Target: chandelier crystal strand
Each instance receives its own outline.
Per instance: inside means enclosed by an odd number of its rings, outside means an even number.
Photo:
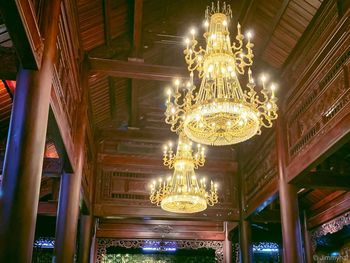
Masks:
[[[260,134],[262,126],[269,128],[277,117],[277,109],[275,93],[276,85],[272,84],[268,89],[266,82],[268,77],[261,76],[262,89],[258,92],[252,74],[252,68],[254,55],[252,49],[254,45],[251,41],[252,34],[248,32],[245,37],[241,32],[241,27],[238,22],[236,40],[231,44],[229,29],[229,25],[232,12],[230,6],[224,3],[220,8],[219,2],[207,8],[205,26],[207,28],[204,37],[206,41],[206,48],[198,47],[198,42],[195,37],[196,29],[190,29],[191,37],[185,40],[186,46],[184,53],[190,76],[190,82],[182,85],[177,79],[174,90],[168,89],[167,109],[165,113],[167,123],[171,124],[171,130],[177,132],[182,129],[191,140],[204,144],[213,145],[226,145],[238,143],[249,139],[255,135]],[[195,88],[194,81],[194,72],[198,72],[198,76],[201,81],[199,88]],[[243,90],[238,75],[246,75],[246,86]]]
[[[172,147],[172,142],[164,146],[163,159],[164,165],[169,167],[169,169],[174,169],[172,176],[169,176],[165,181],[161,178],[152,182],[150,199],[153,204],[160,205],[162,209],[170,212],[181,213],[194,213],[202,211],[206,209],[208,205],[212,206],[218,202],[217,185],[211,180],[209,190],[207,190],[206,178],[198,178],[194,170],[204,165],[205,161],[205,149],[199,144],[197,145],[195,154],[192,149],[192,143],[184,133],[180,133],[176,153],[173,152]]]

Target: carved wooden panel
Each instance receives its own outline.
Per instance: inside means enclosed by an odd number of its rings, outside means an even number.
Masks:
[[[318,19],[320,25],[308,33],[305,38],[313,39],[312,33],[321,36],[314,42],[304,43],[304,48],[311,51],[310,55],[300,56],[299,60],[292,60],[286,68],[291,72],[285,72],[284,79],[286,85],[291,86],[291,91],[287,96],[285,111],[287,148],[287,175],[290,181],[314,162],[350,131],[349,121],[347,120],[350,116],[350,88],[349,84],[350,56],[350,19],[349,14],[338,21],[334,2],[330,1],[327,8],[323,9],[324,21]],[[324,34],[322,28],[329,34]],[[294,75],[294,79],[287,75]],[[298,69],[300,65],[302,70]]]
[[[101,239],[97,239],[97,247],[96,262],[101,263],[99,262],[104,262],[104,259],[107,254],[107,248],[111,247],[134,248],[141,248],[145,246],[147,240],[136,239],[130,240],[105,239],[104,239],[100,238]],[[177,249],[190,249],[209,248],[215,250],[215,258],[218,263],[224,262],[223,245],[223,241],[208,241],[180,240],[175,241]]]
[[[339,50],[339,53],[344,52],[332,67],[329,69],[325,68],[311,84],[301,98],[292,108],[287,123],[289,132],[288,137],[289,154],[290,158],[294,158],[330,121],[344,108],[349,101],[350,97],[348,78],[349,80],[349,67],[350,49],[346,50]],[[344,44],[350,46],[350,37]]]
[[[257,196],[261,196],[265,186],[276,178],[277,178],[277,161],[275,141],[275,134],[272,130],[265,141],[264,139],[262,143],[255,145],[254,150],[250,152],[250,156],[255,158],[249,158],[247,162],[243,165],[243,173],[244,179],[243,184],[243,190],[245,193],[246,204],[250,207],[250,202]],[[255,156],[251,156],[253,152]],[[260,200],[261,203],[265,200]]]
[[[113,216],[127,214],[132,212],[137,216],[156,216],[164,213],[159,207],[152,205],[149,199],[150,184],[153,179],[164,175],[164,173],[159,174],[150,172],[140,173],[122,171],[118,171],[118,168],[102,168],[100,165],[97,170],[97,178],[95,208],[95,213],[104,216]],[[219,204],[212,208],[208,208],[209,212],[205,211],[201,214],[204,216],[213,216],[217,218],[232,218],[237,216],[237,197],[236,180],[233,174],[221,172],[211,172],[211,174],[205,173],[205,175],[218,182],[220,189]],[[168,173],[172,172],[169,169]],[[166,215],[172,215],[168,213]]]
[[[289,116],[287,121],[289,130],[288,143],[291,157],[297,154],[304,144],[321,129],[322,123],[318,123],[323,115],[330,114],[329,112],[340,97],[344,96],[344,91],[348,86],[346,79],[348,76],[348,70],[346,65],[349,58],[349,45],[350,41],[348,32],[349,28],[349,16],[337,22],[337,10],[336,1],[329,1],[316,19],[315,24],[317,25],[308,31],[299,46],[298,52],[292,56],[289,63],[286,67],[282,76],[284,82],[291,87],[286,100],[287,105],[286,114]]]

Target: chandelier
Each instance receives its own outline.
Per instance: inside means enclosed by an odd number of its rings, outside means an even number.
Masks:
[[[153,204],[160,205],[162,209],[170,212],[181,213],[194,213],[202,211],[206,209],[207,205],[212,206],[218,202],[217,185],[212,182],[211,180],[209,189],[207,190],[206,178],[199,178],[195,173],[194,169],[204,165],[205,159],[205,149],[198,143],[196,153],[193,152],[192,147],[192,143],[183,132],[180,132],[176,153],[173,153],[172,144],[170,143],[164,147],[164,154],[163,159],[164,165],[169,167],[169,169],[174,169],[172,176],[169,176],[165,181],[161,178],[152,182],[150,199]]]
[[[187,136],[192,140],[199,143],[211,145],[226,145],[238,143],[247,140],[257,134],[261,134],[261,127],[272,128],[272,121],[277,118],[277,109],[275,93],[276,86],[272,83],[268,88],[266,75],[261,77],[262,88],[258,89],[252,75],[253,55],[251,39],[252,34],[248,32],[245,37],[241,32],[241,27],[238,22],[236,40],[231,44],[229,29],[229,25],[232,14],[230,6],[224,3],[221,7],[219,3],[207,8],[205,14],[206,19],[204,24],[206,28],[204,35],[206,43],[206,48],[198,47],[198,42],[195,38],[196,30],[191,28],[191,38],[187,38],[184,53],[190,76],[190,81],[182,85],[179,80],[175,80],[175,88],[168,91],[167,109],[165,113],[167,123],[171,125],[171,130],[177,132],[183,129]],[[194,84],[194,74],[197,70],[200,83],[199,89]],[[245,85],[243,90],[238,75],[242,75]]]

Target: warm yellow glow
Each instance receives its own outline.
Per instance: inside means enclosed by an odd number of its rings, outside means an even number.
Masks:
[[[198,47],[198,42],[195,38],[196,31],[191,29],[184,53],[190,76],[190,85],[185,85],[177,81],[171,98],[167,99],[166,122],[171,125],[171,130],[178,132],[183,130],[190,139],[203,144],[216,145],[226,145],[238,143],[247,140],[253,136],[261,133],[261,127],[272,127],[272,121],[277,118],[277,109],[275,93],[276,86],[272,85],[268,89],[266,83],[268,79],[267,75],[261,75],[261,82],[262,88],[257,91],[251,68],[254,56],[252,49],[254,45],[251,41],[253,35],[251,31],[247,32],[246,36],[242,35],[240,23],[237,27],[237,35],[231,44],[229,29],[231,14],[230,6],[224,3],[221,7],[219,3],[207,8],[205,21],[206,29],[204,36],[206,43],[206,48]],[[196,87],[193,80],[195,71],[201,81],[200,86]],[[240,75],[246,75],[246,83],[243,87],[238,77]]]
[[[165,180],[159,179],[158,182],[154,179],[151,185],[151,192],[150,199],[152,203],[160,205],[162,209],[170,212],[181,213],[194,213],[202,211],[206,209],[208,205],[212,206],[218,202],[217,185],[211,182],[208,191],[205,178],[198,180],[198,176],[196,176],[194,169],[204,165],[205,159],[205,149],[198,143],[196,153],[193,153],[192,146],[192,142],[182,133],[180,133],[177,149],[175,154],[169,144],[164,147],[163,161],[165,165],[174,170],[173,175]]]

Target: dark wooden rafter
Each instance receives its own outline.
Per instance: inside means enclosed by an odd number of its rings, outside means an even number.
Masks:
[[[148,64],[138,62],[115,60],[110,59],[92,58],[90,56],[89,60],[90,70],[92,72],[99,72],[104,73],[110,76],[126,78],[152,80],[167,81],[171,81],[175,78],[186,78],[188,75],[186,68],[182,67],[165,66]]]
[[[103,4],[104,22],[104,34],[106,46],[108,47],[110,46],[111,38],[111,34],[110,17],[110,10],[111,6],[110,4],[110,0],[103,0]]]
[[[278,209],[267,209],[267,208],[265,209],[259,213],[251,217],[251,221],[255,223],[264,223],[268,222],[273,223],[280,223],[281,221],[280,214],[280,210]]]
[[[138,112],[138,105],[139,87],[139,80],[133,79],[131,79],[131,117],[130,126],[134,127],[138,127],[139,125],[138,120],[139,122],[138,117],[139,113]]]
[[[56,202],[39,202],[38,205],[38,215],[53,216],[57,216],[57,209],[58,203]]]
[[[31,69],[37,69],[40,67],[43,48],[43,43],[35,15],[32,1],[26,0],[21,1],[0,1],[0,7],[1,13],[11,37],[11,39],[16,49],[21,63],[24,68]]]
[[[176,140],[177,138],[176,134],[173,133],[169,135],[169,133],[164,133],[166,134],[160,133],[156,133],[148,131],[134,130],[123,131],[102,129],[104,130],[99,131],[98,138],[102,141],[110,139],[115,140],[115,139],[123,141],[136,141],[152,143],[160,143],[169,140]]]
[[[348,177],[335,174],[333,172],[329,171],[314,171],[316,172],[311,172],[302,176],[296,180],[295,185],[306,188],[315,189],[321,189],[342,190],[350,190],[350,181]]]
[[[238,21],[241,25],[245,25],[247,22],[253,10],[255,0],[244,0],[242,4],[238,16]]]
[[[266,49],[273,36],[274,32],[276,29],[288,6],[290,1],[291,0],[283,0],[282,4],[278,12],[274,17],[273,21],[270,27],[268,28],[270,29],[268,33],[269,34],[266,34],[267,37],[263,43],[258,46],[260,46],[256,56],[260,58],[263,53]]]
[[[142,27],[143,7],[143,0],[134,0],[134,8],[133,29],[133,45],[132,50],[131,57],[136,58],[140,58],[142,49],[141,47],[142,43]]]
[[[109,93],[110,111],[112,120],[115,120],[116,118],[116,110],[115,103],[116,105],[115,96],[115,83],[110,76],[109,78],[108,76],[108,83]]]
[[[3,83],[7,92],[8,93],[10,98],[11,98],[11,101],[13,101],[13,95],[9,86],[7,82],[5,81],[7,80],[2,80]]]
[[[0,55],[1,59],[0,68],[0,77],[1,79],[14,80],[16,79],[17,69],[18,62],[16,53],[15,48],[11,47],[6,48],[4,47],[0,47]]]
[[[151,170],[165,170],[168,168],[164,168],[161,158],[148,156],[135,155],[123,154],[119,154],[99,153],[97,158],[100,163],[106,166],[113,167],[118,167],[127,166],[135,168],[139,167],[140,168]],[[233,172],[237,172],[237,164],[235,161],[227,160],[217,160],[207,159],[205,169],[207,171],[216,171]]]

